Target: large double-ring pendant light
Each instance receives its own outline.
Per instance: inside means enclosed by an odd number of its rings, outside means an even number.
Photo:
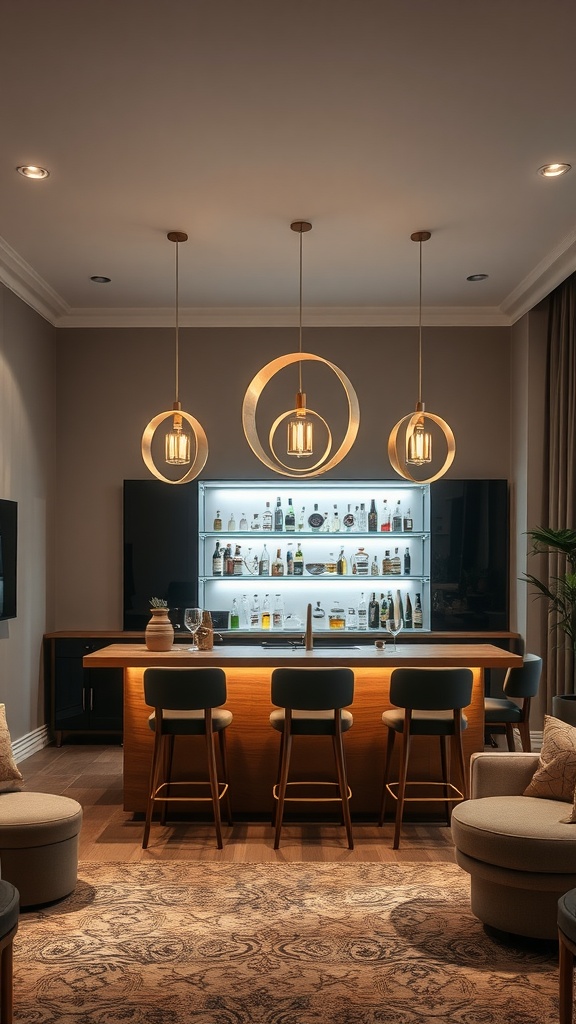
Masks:
[[[205,466],[208,456],[208,443],[204,429],[196,418],[182,410],[179,395],[179,244],[188,240],[188,236],[185,232],[172,231],[167,234],[167,239],[176,244],[175,277],[175,398],[172,409],[160,413],[149,422],[142,435],[141,448],[143,460],[149,470],[158,479],[167,484],[184,484],[196,478]],[[171,428],[165,435],[164,455],[166,465],[189,466],[181,477],[173,479],[163,474],[155,464],[152,452],[153,439],[159,426],[172,418]],[[194,460],[191,459],[191,442],[193,438],[195,446]],[[190,428],[190,432],[184,428],[184,423]]]
[[[418,396],[415,412],[408,414],[396,423],[390,434],[388,442],[388,456],[393,469],[406,480],[422,483],[431,483],[443,476],[452,464],[455,456],[455,438],[450,426],[439,416],[426,411],[422,396],[422,244],[431,237],[430,231],[419,231],[411,234],[411,240],[419,243],[419,311],[418,334]],[[443,464],[437,472],[426,478],[413,476],[409,466],[421,467],[432,462],[432,435],[427,429],[427,421],[433,423],[440,429],[446,441],[446,456]],[[400,455],[398,450],[399,434],[403,442],[404,454]]]
[[[313,225],[307,221],[295,221],[289,227],[299,234],[299,351],[276,358],[264,366],[254,377],[247,388],[242,407],[242,423],[247,441],[254,454],[264,465],[280,475],[295,478],[311,478],[325,473],[341,462],[350,450],[358,433],[360,413],[358,399],[350,380],[336,365],[320,356],[302,351],[302,238],[304,233],[310,231]],[[340,447],[332,454],[333,441],[329,425],[321,415],[307,405],[306,394],[303,389],[303,364],[310,361],[320,363],[332,371],[342,386],[347,401],[348,413],[347,427]],[[266,385],[282,370],[297,363],[298,371],[298,384],[294,407],[276,417],[270,428],[268,437],[269,453],[264,449],[259,437],[256,420],[258,402]],[[323,426],[327,436],[327,442],[321,455],[313,463],[307,462],[302,468],[285,463],[276,450],[276,435],[280,426],[287,422],[286,456],[309,460],[314,457],[314,426],[319,423]]]

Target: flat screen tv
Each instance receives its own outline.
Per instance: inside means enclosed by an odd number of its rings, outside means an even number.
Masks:
[[[0,498],[0,620],[15,618],[17,614],[17,502]]]

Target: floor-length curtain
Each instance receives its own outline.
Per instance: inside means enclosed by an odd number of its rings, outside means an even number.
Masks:
[[[545,525],[555,529],[576,528],[576,273],[550,294],[548,333],[548,381],[547,426],[548,478],[547,493],[548,521]],[[575,692],[573,653],[565,635],[551,620],[547,656],[547,669],[548,707],[553,695]],[[548,559],[548,582],[552,588],[554,579],[566,571],[566,559],[552,553]]]

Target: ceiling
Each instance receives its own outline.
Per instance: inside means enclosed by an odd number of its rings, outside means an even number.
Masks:
[[[576,4],[568,0],[203,0],[1,0],[0,85],[3,109],[0,136],[0,279],[56,326],[173,324],[175,247],[165,236],[169,230],[187,231],[190,240],[179,248],[180,322],[192,325],[294,324],[298,306],[298,235],[289,230],[292,219],[309,219],[314,229],[303,237],[304,324],[413,324],[418,305],[418,246],[409,240],[412,232],[428,228],[433,236],[422,248],[424,323],[510,325],[576,269],[576,128],[573,75]],[[559,179],[544,179],[536,170],[552,160],[571,163],[574,169]],[[51,172],[45,181],[27,180],[15,171],[21,164],[41,164]],[[490,275],[483,282],[466,281],[475,272]],[[109,284],[93,284],[91,275],[111,277]]]

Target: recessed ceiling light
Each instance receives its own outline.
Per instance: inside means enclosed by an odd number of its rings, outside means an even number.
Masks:
[[[542,176],[549,178],[554,178],[562,175],[566,173],[571,169],[571,165],[568,163],[551,163],[543,166],[538,169],[538,173]]]
[[[16,171],[25,177],[35,179],[43,179],[48,177],[50,172],[46,169],[40,166],[34,165],[26,165],[24,166],[18,166]]]
[[[96,283],[102,284],[111,282],[111,278],[104,276],[99,275],[91,276],[90,280]]]
[[[469,281],[474,282],[481,281],[486,279],[490,276],[485,273],[479,273],[470,275],[466,279]]]

